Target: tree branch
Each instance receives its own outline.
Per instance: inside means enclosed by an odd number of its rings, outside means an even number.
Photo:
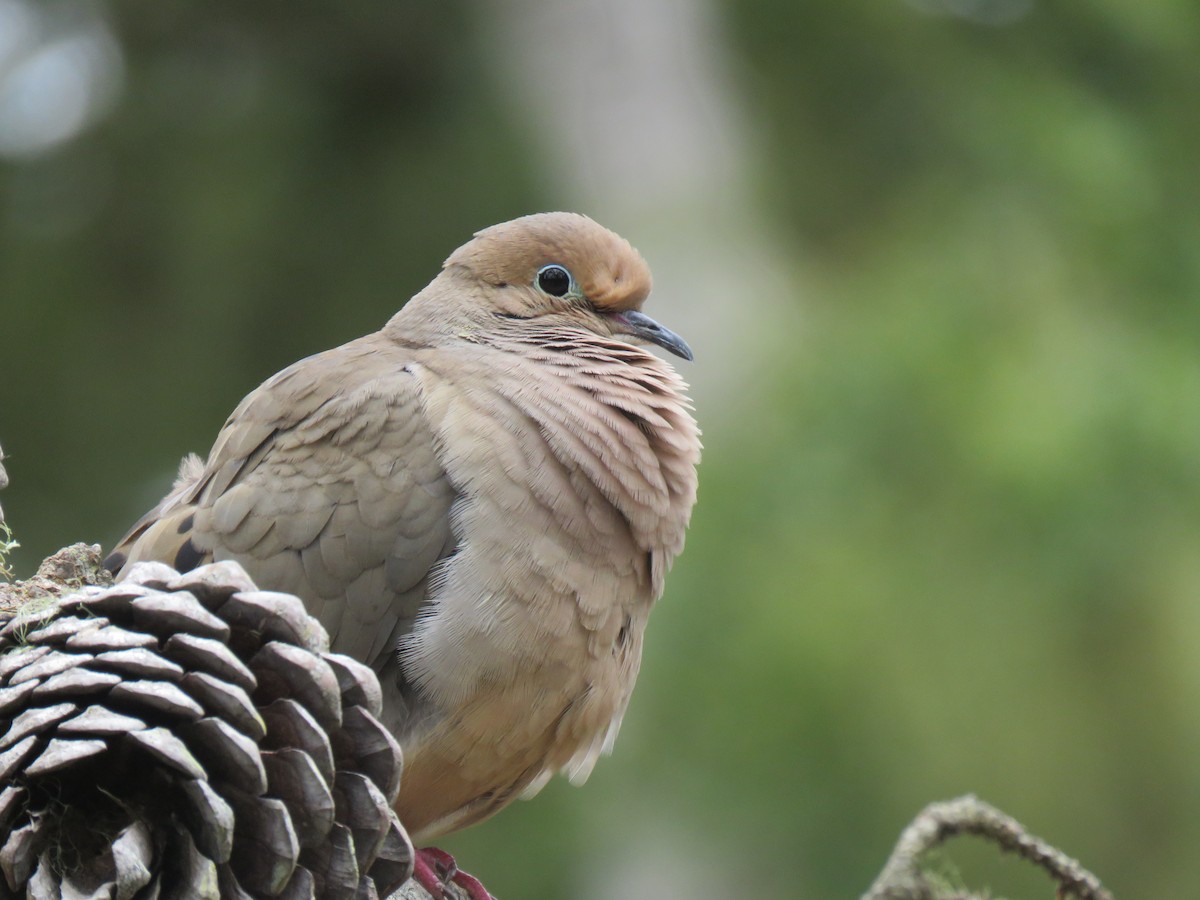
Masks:
[[[938,889],[921,869],[922,856],[945,842],[948,838],[961,834],[972,834],[990,841],[1045,870],[1058,884],[1057,896],[1062,900],[1073,897],[1083,900],[1113,900],[1111,893],[1074,859],[1027,832],[1019,822],[970,794],[953,800],[929,804],[904,831],[884,869],[862,900],[970,900],[974,895],[958,892],[948,894]]]

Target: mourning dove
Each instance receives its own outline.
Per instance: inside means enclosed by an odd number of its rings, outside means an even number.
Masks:
[[[671,366],[638,345],[653,344],[690,361],[687,343],[640,311],[651,289],[650,269],[628,242],[581,214],[551,213],[528,216],[482,230],[447,259],[437,277],[377,332],[288,366],[246,397],[226,422],[205,462],[190,456],[169,495],[137,524],[106,561],[113,572],[140,560],[161,560],[183,571],[212,560],[235,559],[261,586],[298,594],[330,633],[332,649],[374,665],[384,687],[384,721],[404,746],[405,770],[396,811],[417,844],[486,819],[518,796],[533,794],[557,771],[579,784],[613,744],[639,668],[646,619],[683,540],[696,495],[700,443],[685,384]]]

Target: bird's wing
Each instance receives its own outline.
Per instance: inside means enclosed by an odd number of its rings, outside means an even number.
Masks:
[[[182,571],[215,559],[237,559],[261,587],[299,594],[329,632],[334,650],[380,666],[390,657],[400,636],[408,632],[426,594],[430,569],[456,549],[449,514],[457,495],[442,466],[422,408],[419,384],[407,368],[407,350],[377,334],[289,366],[247,397],[226,422],[202,470],[183,471],[174,491],[132,529],[109,558],[113,571],[139,560],[160,560]]]

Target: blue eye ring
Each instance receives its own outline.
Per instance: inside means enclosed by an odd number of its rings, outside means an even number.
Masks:
[[[562,297],[570,293],[574,285],[574,281],[569,271],[563,266],[556,264],[548,264],[539,270],[535,280],[538,288],[548,295],[556,297]]]

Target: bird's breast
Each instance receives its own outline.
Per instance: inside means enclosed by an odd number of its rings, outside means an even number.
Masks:
[[[442,708],[455,708],[486,687],[507,683],[531,704],[558,714],[567,703],[582,704],[581,697],[610,696],[612,715],[620,715],[637,669],[641,632],[650,606],[660,593],[666,566],[679,550],[695,493],[695,462],[699,444],[680,381],[666,365],[631,346],[642,366],[633,366],[609,348],[588,359],[534,348],[529,352],[431,352],[412,368],[422,384],[422,402],[438,444],[442,464],[459,495],[450,516],[459,547],[431,578],[431,602],[404,645],[405,672]]]
[[[581,781],[615,736],[640,664],[643,628],[671,560],[679,551],[694,498],[699,442],[681,381],[668,366],[636,348],[602,343],[578,353],[532,346],[468,352],[432,351],[412,365],[443,467],[458,496],[450,515],[457,548],[432,575],[428,606],[400,647],[405,676],[438,711],[422,736],[406,745],[409,804],[432,834],[488,815],[520,791],[535,788],[557,770]],[[421,771],[452,779],[435,789]]]

